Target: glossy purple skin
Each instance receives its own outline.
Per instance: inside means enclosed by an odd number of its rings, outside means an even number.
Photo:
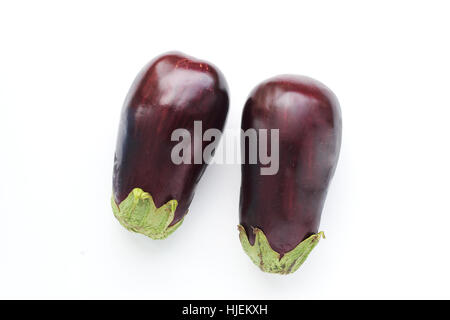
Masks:
[[[268,80],[262,83],[252,91],[245,105],[242,118],[242,127],[244,131],[250,128],[261,129],[279,129],[279,172],[274,175],[260,175],[261,164],[248,164],[248,157],[242,165],[242,180],[240,200],[240,222],[244,227],[252,245],[255,238],[251,227],[258,227],[264,232],[272,248],[279,253],[283,254],[295,248],[301,241],[318,232],[321,214],[330,181],[336,168],[341,142],[341,116],[339,104],[334,94],[321,83],[306,77],[283,75]],[[246,155],[249,151],[248,138],[245,142]]]
[[[194,138],[194,121],[202,121],[203,132],[211,127],[222,130],[227,116],[229,103],[227,84],[223,76],[217,68],[211,64],[179,53],[173,52],[158,57],[145,66],[134,82],[125,101],[120,124],[114,163],[113,192],[116,203],[120,204],[134,188],[140,188],[151,194],[158,208],[170,200],[176,199],[178,204],[172,224],[178,222],[187,212],[194,195],[195,188],[208,164],[194,164],[193,149],[191,149],[191,164],[174,164],[171,159],[171,150],[179,141],[171,141],[171,134],[175,129],[184,128],[191,132],[192,142]],[[203,148],[211,142],[203,142]]]

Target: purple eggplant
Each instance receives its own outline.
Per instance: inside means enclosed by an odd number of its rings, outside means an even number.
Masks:
[[[254,89],[246,102],[242,117],[242,130],[247,133],[249,129],[267,133],[268,149],[278,151],[277,173],[262,174],[267,166],[259,161],[251,163],[250,155],[252,151],[248,134],[242,136],[243,159],[242,168],[242,181],[240,199],[240,239],[244,249],[251,259],[261,270],[273,273],[288,274],[297,270],[324,234],[318,230],[322,211],[328,188],[336,167],[340,150],[342,126],[340,107],[336,96],[326,87],[317,81],[306,77],[287,75],[283,75],[266,80]]]
[[[181,129],[194,140],[194,127],[199,124],[202,130],[215,129],[222,131],[226,120],[229,106],[229,100],[227,84],[222,74],[214,65],[177,52],[173,52],[159,56],[146,65],[137,77],[132,86],[125,101],[122,113],[114,161],[112,205],[115,216],[123,226],[132,231],[141,233],[155,239],[163,239],[178,228],[187,212],[194,195],[195,188],[207,166],[207,161],[194,159],[195,151],[201,148],[200,152],[211,143],[203,141],[192,147],[190,152],[183,155],[188,160],[181,163],[174,162],[172,156],[174,148],[180,142],[173,139],[173,134],[176,129]]]

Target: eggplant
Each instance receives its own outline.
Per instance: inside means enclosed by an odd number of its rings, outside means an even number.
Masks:
[[[113,192],[111,203],[115,216],[126,229],[143,234],[154,239],[164,239],[179,227],[188,211],[189,206],[193,198],[196,186],[208,165],[208,161],[197,161],[194,157],[199,148],[203,149],[211,143],[202,140],[196,145],[194,140],[193,146],[183,156],[186,161],[180,163],[172,160],[172,152],[179,143],[172,134],[178,129],[182,129],[185,134],[197,139],[198,134],[194,129],[199,123],[203,130],[214,129],[222,131],[226,120],[229,106],[228,88],[224,76],[215,66],[208,62],[196,59],[178,52],[170,52],[155,58],[143,68],[134,81],[125,100],[121,116],[113,169]]]
[[[247,100],[242,115],[241,147],[243,152],[241,168],[242,178],[240,196],[240,223],[238,227],[240,240],[244,250],[255,264],[263,271],[272,273],[289,274],[297,270],[325,233],[318,232],[321,215],[328,188],[336,167],[340,151],[342,126],[340,106],[336,97],[328,88],[319,82],[307,77],[291,75],[282,75],[264,81],[253,90]],[[268,165],[259,161],[251,163],[250,155],[253,149],[248,135],[243,134],[254,128],[258,132],[271,133],[270,149],[278,151],[278,171],[274,174],[263,174]],[[278,140],[272,138],[276,133]]]

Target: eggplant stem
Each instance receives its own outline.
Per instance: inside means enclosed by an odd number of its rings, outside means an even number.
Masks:
[[[319,238],[325,238],[324,232],[322,231],[312,235],[298,244],[294,249],[286,253],[282,256],[271,247],[263,231],[258,228],[252,228],[255,235],[255,240],[254,245],[251,245],[244,227],[242,225],[238,225],[239,237],[244,250],[256,266],[257,265],[263,272],[282,274],[289,274],[295,272],[305,261],[310,253],[321,239]]]
[[[130,231],[143,234],[153,239],[165,239],[171,234],[182,224],[184,217],[179,221],[171,226],[178,203],[177,200],[171,200],[158,208],[156,206],[151,195],[139,188],[134,188],[125,199],[118,206],[112,195],[111,202],[113,212],[120,224]]]

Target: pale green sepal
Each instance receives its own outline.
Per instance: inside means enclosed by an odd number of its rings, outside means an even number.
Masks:
[[[172,226],[169,227],[174,218],[174,213],[177,206],[177,200],[171,200],[157,209],[151,196],[151,195],[139,188],[135,188],[130,193],[127,198],[117,206],[113,196],[111,199],[112,208],[115,216],[122,225],[127,229],[131,231],[143,234],[153,239],[164,239],[172,233],[182,224],[184,217],[178,222]]]
[[[315,246],[316,246],[321,237],[325,238],[324,232],[320,232],[309,237],[301,242],[292,250],[284,254],[280,260],[280,254],[272,249],[266,237],[261,229],[257,228],[252,228],[255,235],[255,242],[253,246],[249,242],[244,226],[238,225],[239,236],[243,249],[251,259],[262,271],[271,273],[286,274],[293,273],[301,266]]]

